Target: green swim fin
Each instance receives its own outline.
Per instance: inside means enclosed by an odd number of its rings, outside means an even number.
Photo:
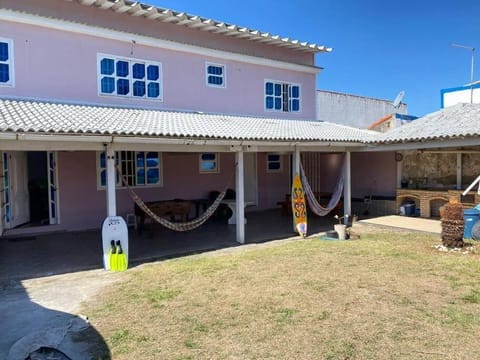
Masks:
[[[115,244],[115,240],[111,240],[111,246],[109,254],[109,269],[112,271],[117,271],[117,267],[118,267],[117,263],[119,262],[117,260],[118,258]]]
[[[117,240],[116,243],[117,263],[116,271],[124,271],[128,268],[126,255],[123,251],[120,240]]]

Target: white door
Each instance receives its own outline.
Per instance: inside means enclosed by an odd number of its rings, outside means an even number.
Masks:
[[[59,223],[58,210],[58,189],[57,172],[56,165],[57,161],[56,156],[56,152],[49,151],[47,154],[47,167],[48,187],[49,209],[49,220],[50,224],[55,224]]]
[[[0,235],[3,231],[3,228],[11,228],[11,202],[10,179],[10,174],[9,170],[10,166],[10,158],[9,153],[3,151],[2,156],[2,171],[3,177],[0,179],[3,192],[3,196],[0,200],[3,204],[0,208],[0,216],[1,214],[0,223]]]
[[[244,202],[252,202],[256,205],[258,205],[257,179],[257,158],[256,153],[249,153],[245,152],[244,155]]]
[[[30,222],[29,194],[28,185],[28,172],[27,153],[19,151],[9,152],[9,162],[8,166],[10,194],[10,211],[11,215],[10,222],[10,227],[13,228],[19,225]]]

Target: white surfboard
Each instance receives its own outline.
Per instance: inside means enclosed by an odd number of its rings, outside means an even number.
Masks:
[[[102,230],[103,257],[103,261],[105,270],[110,270],[109,261],[109,257],[112,239],[114,242],[120,241],[122,249],[126,256],[128,266],[128,230],[127,225],[125,221],[122,217],[118,216],[110,216],[105,219],[103,223]]]

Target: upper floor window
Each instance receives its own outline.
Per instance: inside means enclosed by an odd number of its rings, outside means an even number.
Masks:
[[[219,171],[219,163],[218,154],[216,153],[201,153],[200,156],[199,163],[199,167],[200,173],[218,173]]]
[[[265,81],[265,106],[266,110],[272,111],[293,112],[300,112],[300,86],[298,85],[279,82],[271,81]]]
[[[161,167],[161,160],[160,153],[156,152],[145,152],[141,151],[137,152],[133,151],[119,151],[115,153],[117,171],[116,172],[116,186],[120,187],[124,186],[120,174],[125,178],[129,186],[162,186]],[[106,162],[105,151],[98,154],[98,182],[100,187],[106,187]]]
[[[283,168],[282,163],[282,158],[280,154],[274,153],[268,153],[267,156],[267,172],[281,172]]]
[[[14,86],[14,75],[13,68],[14,64],[13,57],[13,41],[5,38],[0,38],[0,85],[9,86]]]
[[[98,54],[98,80],[99,94],[151,99],[156,100],[162,100],[163,96],[162,91],[162,64],[154,62],[128,58],[122,58],[110,55]]]
[[[225,71],[225,67],[226,66],[217,64],[207,63],[206,66],[206,75],[207,85],[215,87],[220,87],[225,88],[226,86]]]

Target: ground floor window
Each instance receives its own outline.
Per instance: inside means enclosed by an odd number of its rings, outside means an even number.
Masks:
[[[273,153],[269,153],[268,155],[267,153],[267,172],[281,172],[283,168],[282,163],[282,158],[280,154]]]
[[[201,153],[200,156],[199,165],[199,169],[200,173],[218,173],[219,171],[219,163],[218,154],[216,153]]]
[[[115,152],[117,173],[116,178],[116,185],[119,187],[123,186],[121,175],[125,178],[129,186],[162,186],[161,158],[161,154],[157,152],[145,152],[123,151]],[[105,151],[98,154],[98,177],[99,187],[106,187],[106,160]]]

